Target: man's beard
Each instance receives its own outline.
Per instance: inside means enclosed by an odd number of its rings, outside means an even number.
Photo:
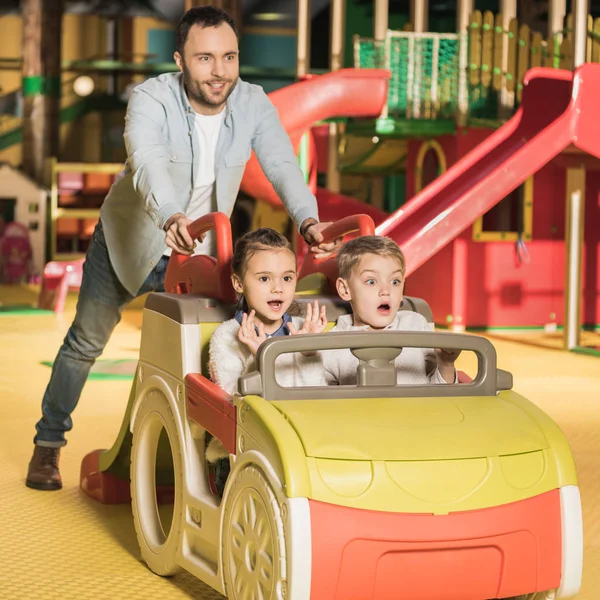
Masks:
[[[209,96],[202,87],[202,83],[193,80],[188,69],[184,65],[183,73],[186,90],[189,98],[201,104],[209,106],[216,107],[224,104],[234,89],[238,78],[233,81],[224,79],[215,79],[210,81],[224,83],[224,87],[230,85],[227,91],[223,96],[216,99]]]

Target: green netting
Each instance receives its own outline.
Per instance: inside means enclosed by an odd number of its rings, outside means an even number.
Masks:
[[[363,68],[388,68],[392,71],[388,99],[388,112],[391,117],[432,119],[433,118],[453,118],[458,107],[459,42],[457,37],[418,36],[409,33],[391,35],[386,42],[366,39],[358,40],[358,67]]]

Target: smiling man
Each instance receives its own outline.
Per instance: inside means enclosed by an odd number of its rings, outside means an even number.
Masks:
[[[42,417],[37,424],[34,450],[26,481],[27,486],[41,490],[55,490],[63,487],[58,465],[60,449],[66,443],[64,434],[73,428],[71,418],[92,365],[101,354],[121,316],[124,306],[136,297],[149,291],[164,291],[164,277],[169,255],[173,249],[185,254],[212,252],[210,235],[195,247],[187,226],[202,215],[216,211],[231,215],[246,164],[253,149],[264,171],[305,240],[319,252],[327,252],[332,246],[324,243],[321,232],[328,224],[318,222],[316,199],[306,185],[291,144],[274,107],[262,89],[239,79],[238,41],[234,23],[226,13],[213,7],[193,8],[183,16],[177,28],[177,47],[174,57],[181,73],[167,73],[135,87],[127,108],[124,138],[128,157],[126,165],[104,201],[99,222],[87,252],[75,318],[54,362],[51,377],[42,402]]]

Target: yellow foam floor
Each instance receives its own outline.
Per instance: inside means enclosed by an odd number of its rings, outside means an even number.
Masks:
[[[140,560],[129,506],[103,506],[91,500],[78,489],[80,461],[92,449],[110,447],[119,428],[131,384],[126,381],[89,381],[74,415],[74,426],[61,457],[64,488],[61,492],[38,492],[25,487],[24,480],[33,445],[34,425],[39,417],[40,403],[50,372],[40,361],[53,359],[73,316],[74,299],[70,298],[65,315],[0,316],[0,600],[74,600],[219,599],[223,598],[186,573],[167,579],[152,574]],[[578,468],[584,509],[585,543],[585,563],[583,587],[578,600],[598,600],[600,596],[600,372],[600,359],[537,348],[502,340],[495,340],[501,367],[513,372],[516,390],[538,404],[556,420],[569,438]],[[105,358],[136,358],[139,347],[141,311],[127,310],[104,353]],[[0,285],[0,303],[9,293]]]
[[[560,330],[555,332],[545,332],[542,330],[499,330],[490,332],[489,336],[491,340],[501,339],[513,340],[531,346],[535,346],[563,351],[564,347],[564,332]],[[581,331],[579,345],[583,348],[600,348],[600,332],[596,331]]]

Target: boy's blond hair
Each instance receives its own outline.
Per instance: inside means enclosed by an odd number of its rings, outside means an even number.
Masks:
[[[347,242],[341,247],[337,254],[337,263],[339,276],[344,279],[348,280],[361,257],[367,254],[390,257],[398,260],[402,274],[404,277],[406,265],[404,254],[397,244],[389,238],[380,236],[361,236]]]

